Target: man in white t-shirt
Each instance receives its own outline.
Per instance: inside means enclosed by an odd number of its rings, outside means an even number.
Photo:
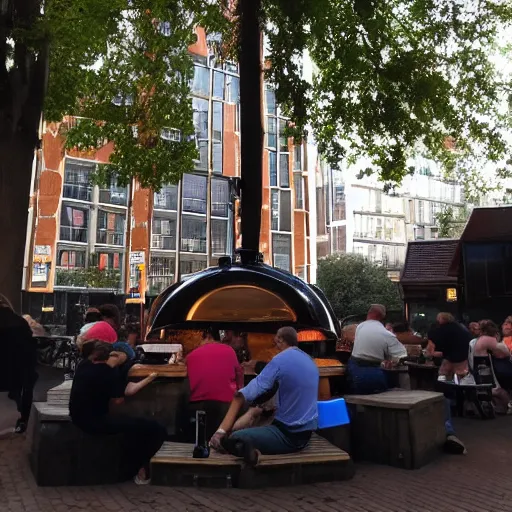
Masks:
[[[399,342],[394,333],[389,331],[382,323],[386,315],[386,307],[376,304],[370,307],[367,316],[367,320],[358,325],[356,330],[352,357],[363,362],[373,362],[379,364],[386,360],[393,361],[397,361],[401,358],[407,356],[407,351],[403,344]]]

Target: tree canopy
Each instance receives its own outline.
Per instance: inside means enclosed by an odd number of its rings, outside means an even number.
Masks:
[[[311,128],[322,152],[334,166],[344,159],[351,161],[363,153],[372,160],[372,168],[386,181],[399,181],[408,172],[407,157],[419,148],[448,163],[453,161],[453,154],[446,151],[447,140],[455,143],[458,157],[472,153],[476,146],[491,160],[501,160],[508,150],[501,131],[508,128],[509,117],[500,110],[510,86],[491,57],[497,50],[497,39],[512,19],[512,6],[503,0],[483,0],[477,3],[460,0],[392,0],[384,2],[373,0],[263,0],[260,18],[268,40],[268,80],[275,85],[278,102],[293,121],[291,133],[299,137]],[[13,94],[18,102],[27,100],[14,86],[27,61],[41,60],[49,48],[49,78],[45,106],[46,119],[59,121],[64,114],[86,118],[68,133],[68,145],[91,149],[110,139],[116,145],[111,161],[121,182],[134,175],[145,185],[158,187],[163,183],[178,180],[182,172],[192,170],[196,154],[191,104],[189,98],[192,61],[186,49],[193,41],[196,24],[223,37],[225,54],[236,57],[238,12],[236,2],[225,0],[203,2],[195,0],[50,0],[10,0],[2,3],[2,70],[4,102]],[[301,61],[306,51],[314,61],[312,80],[305,79]],[[172,140],[165,140],[160,135],[171,129]]]
[[[436,220],[439,227],[439,230],[438,234],[439,238],[460,238],[465,228],[467,221],[469,218],[470,213],[467,208],[459,209],[455,209],[451,206],[446,206],[443,210],[436,215]]]
[[[359,315],[366,314],[371,304],[383,304],[390,311],[403,309],[398,290],[398,285],[388,278],[386,269],[365,260],[362,256],[351,254],[341,254],[328,257],[319,261],[318,270],[318,285],[324,292],[331,304],[338,318],[342,318],[351,315]]]

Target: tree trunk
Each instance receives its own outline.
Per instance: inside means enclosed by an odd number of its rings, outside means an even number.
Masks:
[[[3,249],[0,253],[0,293],[6,296],[16,311],[21,311],[21,290],[28,214],[31,174],[34,155],[34,146],[32,138],[24,137],[22,132],[14,135],[7,139],[0,140],[0,230]]]
[[[240,26],[240,52],[239,56],[240,74],[241,141],[241,223],[242,245],[244,249],[259,251],[259,242],[261,221],[263,154],[264,134],[262,104],[263,84],[262,61],[262,33],[260,27],[261,0],[239,0]]]

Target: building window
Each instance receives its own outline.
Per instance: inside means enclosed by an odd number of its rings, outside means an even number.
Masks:
[[[89,212],[88,209],[74,207],[63,205],[61,213],[60,234],[60,240],[86,243],[88,240],[87,232],[88,226],[88,216]]]
[[[276,186],[278,185],[277,180],[277,156],[276,152],[270,150],[268,154],[269,158],[269,166],[270,182],[270,186]]]
[[[212,254],[219,255],[224,255],[228,253],[227,248],[228,226],[227,220],[215,219],[211,219],[211,236]]]
[[[207,186],[207,178],[203,176],[188,174],[183,175],[183,210],[187,212],[205,214],[206,212]]]
[[[177,211],[178,192],[178,188],[177,185],[165,185],[159,192],[155,192],[154,197],[154,208],[157,209]]]
[[[239,78],[231,75],[226,75],[226,101],[230,103],[234,103],[238,105],[239,103],[240,95]]]
[[[180,130],[175,129],[171,128],[166,128],[161,130],[161,137],[163,140],[175,142],[181,142],[181,134]]]
[[[158,256],[151,256],[148,275],[148,294],[152,296],[158,295],[165,289],[173,284],[175,279],[175,274],[176,262],[174,256]]]
[[[194,65],[194,76],[191,85],[191,90],[192,94],[208,97],[209,95],[210,76],[210,72],[208,68],[197,65]]]
[[[203,217],[193,217],[184,215],[182,219],[182,229],[181,250],[187,252],[206,253],[206,219]]]
[[[211,208],[211,215],[217,217],[228,217],[230,197],[230,186],[228,181],[223,179],[213,178],[211,186],[212,201]]]
[[[212,138],[213,142],[213,172],[222,174],[223,170],[223,146],[222,142],[223,138],[223,104],[219,102],[213,102],[213,134]]]
[[[275,189],[271,189],[271,229],[277,231],[279,230],[279,190]]]
[[[101,187],[99,191],[99,203],[118,205],[122,206],[126,206],[127,202],[127,188],[118,186],[115,178],[112,178],[109,188]]]
[[[207,264],[206,262],[206,258],[197,258],[193,259],[185,258],[187,259],[182,258],[180,261],[180,271],[181,277],[194,273],[198,272],[206,268]]]
[[[333,226],[331,231],[332,241],[332,251],[335,253],[342,253],[346,252],[346,226]]]
[[[273,266],[287,271],[291,271],[291,235],[278,234],[274,233],[272,236],[272,244],[273,262]]]
[[[176,232],[177,224],[175,218],[153,217],[152,230],[151,246],[153,249],[172,250],[176,250]]]
[[[123,254],[116,252],[97,252],[96,254],[97,266],[99,270],[120,270],[122,266],[122,262]]]
[[[304,180],[301,172],[295,172],[293,176],[294,180],[295,202],[295,209],[304,209]]]
[[[424,201],[420,200],[418,202],[418,222],[419,224],[423,224],[424,220]]]
[[[277,122],[275,118],[269,117],[267,119],[267,146],[271,148],[276,148],[277,146]]]
[[[218,71],[214,71],[213,94],[214,97],[219,99],[224,100],[225,82],[225,77],[224,73]]]
[[[280,231],[284,231],[289,232],[291,231],[291,192],[281,190],[280,193],[279,204],[280,202],[279,209],[280,215],[279,215]]]
[[[282,231],[291,232],[291,192],[282,190],[272,189],[271,192],[271,229],[275,231]]]
[[[267,114],[275,116],[277,113],[277,109],[274,90],[268,87],[266,89],[266,102]]]
[[[64,176],[63,197],[66,198],[87,201],[91,201],[92,185],[90,180],[91,176],[95,169],[95,163],[90,163],[82,162],[66,159],[65,165]]]
[[[57,267],[64,270],[74,270],[80,268],[85,268],[86,264],[86,252],[84,251],[64,249],[58,249]]]
[[[288,138],[285,134],[287,126],[287,122],[283,119],[279,119],[279,148],[280,152],[285,152],[287,153],[289,151],[288,146]]]
[[[57,253],[57,257],[55,277],[55,286],[85,286],[87,285],[85,273],[86,265],[86,250],[59,249]]]
[[[346,219],[346,199],[345,195],[344,184],[338,184],[333,187],[333,213],[332,215],[333,221],[340,221]]]
[[[290,184],[289,179],[289,154],[280,153],[279,164],[279,170],[280,186],[284,188],[289,188]]]
[[[97,243],[102,244],[116,245],[120,246],[124,245],[125,215],[120,213],[114,213],[99,209],[98,211],[97,230]]]
[[[193,98],[192,102],[193,106],[193,120],[195,132],[196,142],[199,154],[199,158],[196,162],[196,168],[205,171],[208,169],[208,124],[209,104],[207,100],[197,98]]]
[[[294,150],[293,169],[296,170],[302,170],[302,146],[300,145],[296,145],[294,146]]]
[[[425,228],[423,227],[416,227],[415,230],[415,239],[418,240],[424,240],[425,238]]]

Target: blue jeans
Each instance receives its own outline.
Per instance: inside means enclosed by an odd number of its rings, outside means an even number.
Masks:
[[[297,432],[289,432],[283,427],[274,423],[268,426],[249,428],[234,432],[229,438],[229,443],[235,443],[239,441],[250,444],[254,448],[260,451],[260,453],[270,455],[291,453],[299,451],[307,446],[311,435],[311,431]]]
[[[365,395],[378,393],[386,391],[390,388],[384,370],[378,365],[367,365],[359,364],[354,358],[350,358],[348,362],[347,375],[350,391],[353,394],[358,394]]]
[[[445,397],[444,399],[445,401],[445,427],[446,435],[448,436],[455,435],[455,430],[454,430],[451,418],[451,407],[450,400]]]

